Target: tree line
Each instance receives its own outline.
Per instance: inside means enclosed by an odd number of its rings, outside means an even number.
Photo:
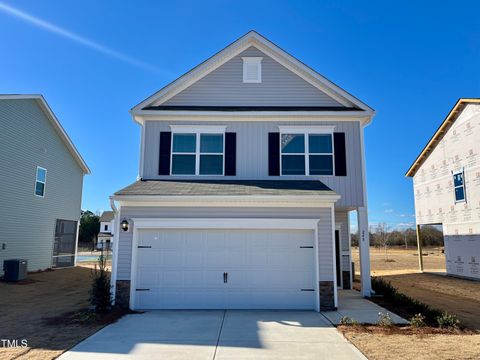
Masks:
[[[416,230],[412,228],[402,229],[404,230],[392,229],[385,223],[381,223],[374,227],[371,227],[369,232],[370,238],[370,245],[375,247],[398,246],[408,248],[417,246]],[[422,246],[429,247],[443,246],[444,243],[442,230],[435,226],[427,225],[421,226],[421,236]],[[358,246],[358,232],[357,233],[351,234],[352,246]]]

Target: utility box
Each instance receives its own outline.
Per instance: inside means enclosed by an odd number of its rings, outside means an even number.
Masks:
[[[19,259],[11,259],[7,260],[4,260],[3,266],[4,274],[4,280],[8,282],[16,282],[27,278],[27,260]]]

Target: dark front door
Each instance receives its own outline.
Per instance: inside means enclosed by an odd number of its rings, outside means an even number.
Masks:
[[[337,286],[341,287],[342,282],[341,284],[341,267],[340,260],[341,262],[340,250],[341,252],[340,245],[340,237],[339,230],[335,230],[335,248],[336,264],[336,268]]]
[[[74,266],[75,260],[76,243],[77,223],[76,221],[66,220],[57,219],[56,222],[52,264],[53,267],[61,267]]]

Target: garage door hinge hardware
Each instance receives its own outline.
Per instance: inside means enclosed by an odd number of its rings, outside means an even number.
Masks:
[[[150,289],[146,288],[137,288],[136,291],[150,291]]]
[[[145,246],[139,245],[138,248],[152,248],[152,246]]]
[[[300,246],[300,248],[312,248],[313,250],[313,246]]]
[[[312,291],[312,292],[316,290],[314,289],[301,289],[301,291]]]

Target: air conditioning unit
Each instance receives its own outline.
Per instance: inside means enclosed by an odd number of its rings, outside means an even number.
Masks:
[[[17,259],[10,259],[8,260],[4,260],[3,266],[4,274],[4,280],[8,282],[14,282],[26,279],[27,277],[27,260]]]

